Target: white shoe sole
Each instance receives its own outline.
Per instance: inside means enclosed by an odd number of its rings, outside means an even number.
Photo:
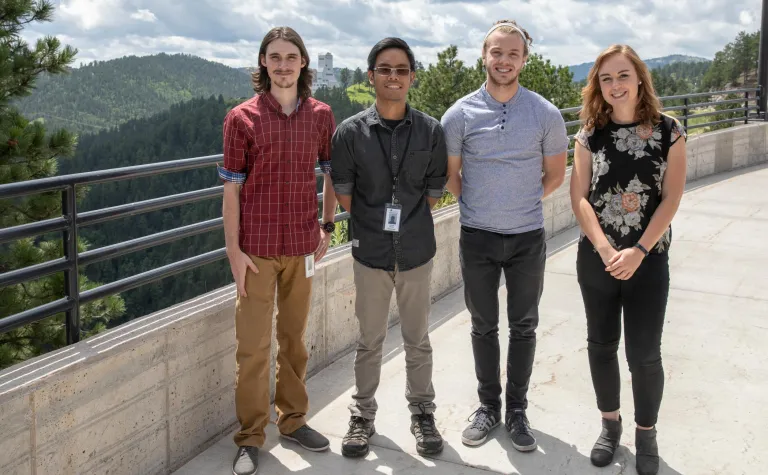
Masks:
[[[468,446],[474,447],[481,445],[486,442],[486,441],[492,430],[499,426],[501,424],[500,420],[490,427],[486,436],[478,440],[474,440],[468,439],[462,436],[462,443]]]
[[[513,440],[512,444],[515,449],[521,452],[528,452],[533,451],[537,449],[537,443],[535,443],[529,446],[520,446],[514,443],[514,441]]]
[[[323,447],[318,448],[314,448],[303,445],[300,441],[292,437],[286,435],[280,434],[280,437],[294,442],[301,446],[303,448],[310,451],[317,452],[322,452],[328,450],[330,446],[330,443]]]

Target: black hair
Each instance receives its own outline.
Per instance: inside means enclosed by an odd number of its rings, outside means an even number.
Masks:
[[[416,63],[414,55],[408,44],[402,39],[394,37],[388,37],[380,41],[373,47],[368,56],[368,70],[373,71],[375,67],[376,59],[381,52],[387,49],[394,48],[399,49],[405,52],[409,61],[411,72],[415,71],[416,67]]]

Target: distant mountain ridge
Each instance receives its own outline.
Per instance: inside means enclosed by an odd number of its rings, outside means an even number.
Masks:
[[[662,57],[647,59],[643,59],[650,69],[656,69],[673,63],[682,62],[706,62],[711,60],[701,57],[677,54]],[[594,62],[589,62],[576,65],[568,66],[569,69],[573,75],[573,81],[580,81],[586,78]]]
[[[69,75],[44,76],[39,79],[32,95],[16,103],[22,114],[31,119],[43,118],[49,131],[62,127],[78,133],[97,132],[124,123],[132,119],[145,118],[169,109],[171,105],[201,97],[220,96],[227,98],[245,98],[254,94],[249,77],[241,70],[191,55],[162,53],[149,56],[128,56],[107,61],[98,61],[73,69]]]

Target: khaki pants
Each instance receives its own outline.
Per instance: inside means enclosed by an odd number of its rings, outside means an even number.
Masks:
[[[245,284],[247,297],[238,295],[236,305],[237,372],[235,396],[236,412],[241,428],[234,438],[236,445],[262,447],[265,439],[265,428],[269,421],[270,399],[270,353],[275,294],[277,289],[277,302],[276,331],[279,348],[277,359],[275,403],[278,419],[277,424],[281,433],[288,434],[305,424],[305,416],[308,410],[308,399],[305,383],[308,355],[303,338],[305,333],[310,305],[312,278],[305,277],[304,256],[284,256],[269,258],[250,256],[260,273],[247,272]]]
[[[435,410],[432,380],[432,351],[428,331],[428,319],[431,305],[430,284],[433,261],[412,270],[391,272],[367,267],[355,261],[353,265],[356,293],[355,310],[360,329],[354,369],[355,373],[356,389],[350,409],[352,415],[374,420],[378,406],[374,396],[380,381],[383,344],[387,335],[389,306],[393,290],[395,290],[405,351],[407,380],[405,394],[411,413],[420,414],[423,410],[430,414]]]

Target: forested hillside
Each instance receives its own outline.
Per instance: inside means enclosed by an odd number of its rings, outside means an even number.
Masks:
[[[62,162],[61,174],[119,167],[221,153],[222,143],[222,123],[227,110],[236,103],[220,96],[193,100],[172,106],[169,110],[149,118],[134,120],[108,131],[82,137],[73,160]],[[232,280],[226,261],[220,261],[155,283],[122,293],[126,310],[121,318],[110,322],[110,326],[150,313],[225,285]],[[86,197],[78,207],[82,211],[101,208],[220,185],[214,166],[200,169],[91,186]],[[99,224],[81,229],[81,236],[95,248],[167,230],[172,228],[221,216],[221,199],[219,198]],[[88,266],[85,270],[86,275],[98,282],[110,282],[224,246],[223,233],[218,230]]]
[[[132,119],[147,117],[168,109],[173,104],[195,98],[221,94],[225,97],[239,98],[253,96],[249,76],[242,70],[190,55],[162,53],[157,55],[140,57],[133,56],[107,61],[97,61],[72,70],[67,74],[41,76],[32,95],[15,102],[18,108],[29,120],[43,117],[49,130],[63,128],[79,133],[100,131]]]
[[[702,83],[703,88],[710,89],[721,89],[729,85],[733,86],[754,85],[756,80],[755,73],[758,67],[759,45],[759,32],[747,33],[743,31],[738,34],[735,40],[729,43],[720,51],[716,53],[713,62],[704,77]]]
[[[644,60],[650,69],[654,69],[661,68],[667,65],[675,63],[694,64],[703,61],[707,61],[706,58],[676,54],[657,58],[652,58]],[[573,76],[574,81],[579,82],[585,79],[594,63],[594,61],[580,64],[568,66],[569,69]]]

